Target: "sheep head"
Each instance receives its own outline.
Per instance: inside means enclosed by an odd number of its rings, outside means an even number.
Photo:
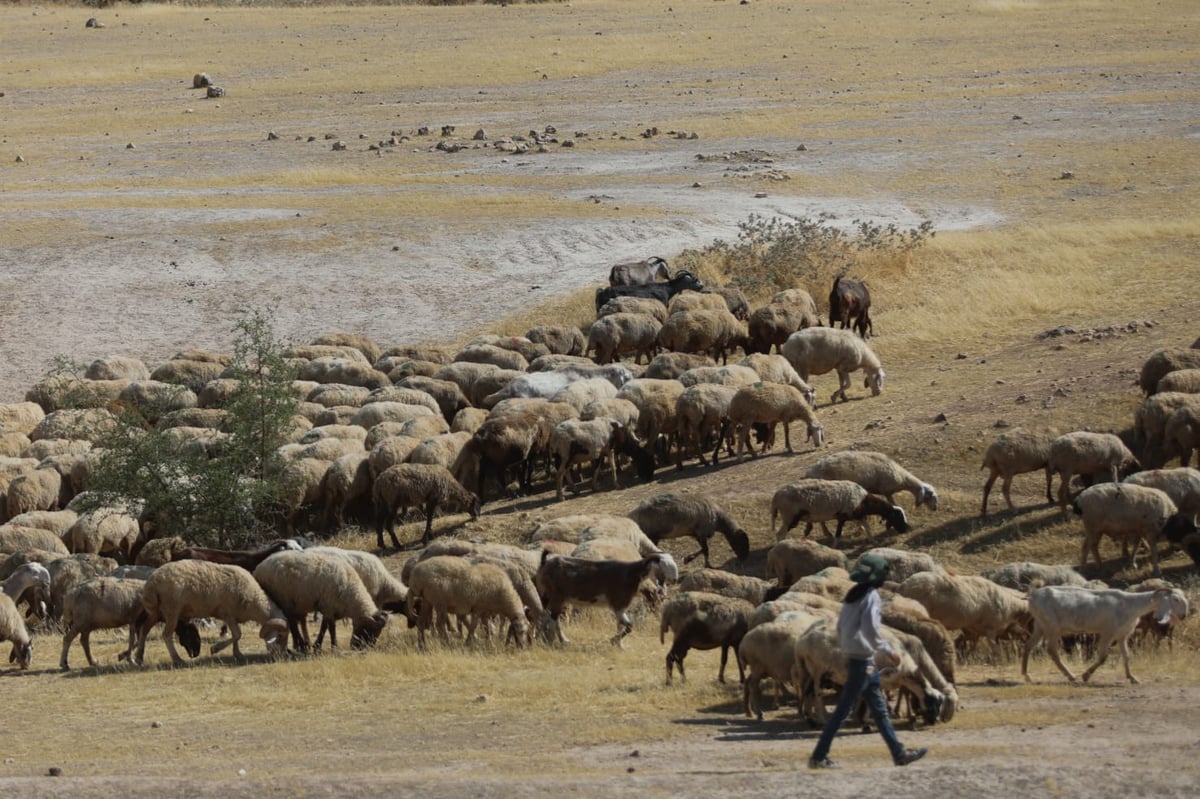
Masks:
[[[28,669],[32,660],[33,644],[32,640],[22,645],[14,643],[10,656],[10,662],[16,662],[20,669],[24,670]]]
[[[819,448],[823,445],[824,437],[823,426],[818,423],[814,422],[807,427],[808,436],[812,441],[815,448]]]
[[[740,528],[725,534],[726,539],[738,560],[743,562],[749,556],[750,548],[750,543],[749,538],[746,532]]]
[[[383,609],[369,616],[355,621],[351,642],[352,649],[365,649],[374,646],[387,623],[391,613]]]
[[[864,388],[869,388],[873,396],[877,396],[882,392],[885,378],[885,373],[883,369],[880,369],[872,374],[868,374],[864,380]]]

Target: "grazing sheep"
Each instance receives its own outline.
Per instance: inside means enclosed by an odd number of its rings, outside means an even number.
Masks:
[[[935,558],[927,553],[883,547],[876,547],[868,550],[860,555],[855,564],[861,563],[863,558],[870,555],[884,559],[890,564],[889,580],[897,583],[901,583],[912,575],[923,572],[930,572],[938,574],[945,574],[946,570]]]
[[[37,549],[66,555],[70,553],[60,537],[50,531],[37,528],[19,527],[10,523],[0,526],[0,552],[9,554],[29,549]]]
[[[121,509],[110,507],[101,507],[81,514],[62,539],[72,553],[87,553],[103,555],[118,555],[126,562],[132,560],[134,549],[139,542],[141,532],[138,520]]]
[[[38,468],[14,478],[9,484],[6,501],[8,518],[12,518],[31,511],[50,511],[58,508],[62,486],[62,476],[56,469]]]
[[[30,562],[19,566],[6,578],[0,584],[0,591],[9,596],[18,605],[23,603],[40,618],[45,618],[48,611],[47,606],[51,599],[51,577],[49,571],[42,563]]]
[[[0,427],[0,457],[11,458],[19,457],[31,444],[28,436],[23,433],[14,431],[4,431],[3,427]]]
[[[597,491],[599,474],[604,461],[607,460],[614,490],[619,487],[617,475],[615,451],[621,439],[631,437],[630,432],[619,423],[609,419],[602,418],[588,421],[567,420],[555,426],[551,433],[549,445],[549,453],[558,459],[559,465],[556,480],[556,498],[560,501],[564,500],[563,483],[565,477],[574,487],[575,481],[569,475],[574,464],[594,464],[592,480],[592,492]]]
[[[369,359],[356,347],[346,345],[326,344],[311,344],[309,345],[294,345],[286,349],[283,354],[285,358],[298,360],[315,361],[323,358],[330,359],[339,359],[362,365],[373,364],[373,360]]]
[[[762,381],[757,372],[749,366],[729,365],[727,366],[713,366],[695,367],[688,370],[679,376],[678,381],[686,388],[694,385],[710,383],[731,386],[739,388],[753,385]]]
[[[372,483],[368,452],[346,454],[329,466],[324,475],[321,492],[324,496],[324,507],[323,516],[328,528],[330,519],[334,522],[331,530],[335,533],[340,532],[344,525],[344,516],[347,505],[356,499],[370,496]]]
[[[894,503],[894,494],[904,490],[912,493],[917,507],[924,505],[935,512],[938,507],[938,496],[933,486],[920,480],[889,457],[878,452],[844,450],[824,456],[806,470],[805,477],[835,480],[850,480],[857,483],[873,494],[879,494]]]
[[[677,313],[699,310],[716,310],[728,312],[728,307],[723,296],[714,293],[686,290],[673,296],[668,304],[668,318]]]
[[[566,556],[551,556],[544,551],[535,579],[545,609],[549,617],[548,628],[551,638],[567,644],[560,625],[560,618],[567,603],[607,605],[613,613],[618,625],[618,633],[610,640],[613,644],[623,647],[623,639],[632,629],[633,624],[627,612],[643,581],[654,572],[666,583],[678,580],[678,569],[670,554],[660,553],[632,562],[609,560],[594,561]]]
[[[60,617],[66,596],[74,587],[95,577],[111,573],[117,566],[116,561],[96,555],[82,553],[59,558],[45,564],[51,578],[51,588],[49,614],[50,618],[56,619]]]
[[[367,362],[373,363],[381,358],[382,350],[378,343],[366,335],[341,332],[324,333],[313,339],[311,344],[344,347],[351,347],[361,352]]]
[[[803,380],[799,376],[783,355],[773,354],[751,353],[740,361],[738,365],[745,366],[753,369],[764,382],[778,383],[792,386],[803,393],[810,406],[815,407],[815,391]]]
[[[1084,586],[1089,582],[1069,565],[1047,565],[1029,562],[1013,562],[997,569],[985,571],[982,576],[1000,585],[1023,592],[1027,592],[1039,587],[1051,585]]]
[[[467,347],[482,345],[492,346],[520,354],[527,363],[551,353],[545,345],[521,336],[510,336],[494,334],[484,334],[475,338],[468,342]]]
[[[681,470],[685,451],[693,446],[702,465],[708,466],[704,451],[714,437],[716,441],[712,457],[714,465],[718,465],[720,448],[723,442],[728,448],[728,440],[720,435],[728,418],[729,406],[738,389],[732,386],[705,383],[691,386],[684,390],[676,402],[676,414],[679,440],[676,449],[676,467]]]
[[[493,414],[473,435],[467,446],[472,457],[477,458],[477,493],[480,503],[484,501],[488,476],[494,476],[502,491],[508,486],[507,471],[513,467],[517,468],[519,489],[526,495],[532,492],[533,470],[537,456],[546,450],[553,426],[546,417],[526,412],[513,412],[500,415]]]
[[[578,327],[557,325],[540,325],[532,328],[525,333],[525,337],[533,342],[542,344],[553,354],[576,356],[583,355],[586,345],[586,340],[582,332]]]
[[[1050,443],[1059,435],[1055,432],[1038,432],[1017,428],[1001,434],[986,450],[981,468],[989,469],[990,473],[984,485],[981,516],[987,516],[988,496],[997,478],[1003,477],[1002,492],[1009,509],[1015,510],[1010,491],[1014,475],[1041,470],[1045,472],[1047,501],[1053,503],[1054,499],[1051,493],[1052,473],[1049,463]]]
[[[771,504],[771,526],[775,526],[776,518],[782,516],[782,521],[776,534],[777,540],[781,540],[802,520],[806,522],[805,538],[810,534],[813,523],[821,523],[828,537],[827,521],[837,521],[837,528],[832,538],[839,541],[846,520],[857,520],[865,532],[870,535],[866,521],[869,516],[878,516],[886,521],[887,527],[901,533],[908,532],[909,526],[904,510],[880,496],[871,494],[855,482],[844,480],[828,480],[807,478],[783,486],[774,493]]]
[[[342,406],[361,407],[371,393],[371,389],[363,386],[354,386],[337,383],[314,383],[314,387],[304,397],[305,401],[318,404],[327,408]]]
[[[172,359],[162,364],[152,371],[149,382],[156,382],[180,385],[184,387],[190,392],[199,392],[207,382],[220,377],[228,364],[212,361],[202,361],[191,359]]]
[[[615,397],[607,399],[594,400],[581,407],[579,416],[580,420],[585,421],[601,418],[607,418],[617,422],[628,428],[636,428],[639,412],[637,406],[629,400]]]
[[[608,301],[597,310],[597,318],[618,313],[635,313],[649,315],[661,324],[669,317],[667,306],[655,299],[636,297],[617,297]]]
[[[790,455],[794,452],[790,439],[790,423],[798,419],[806,424],[807,437],[818,450],[823,444],[824,432],[803,393],[792,386],[776,383],[764,382],[738,389],[730,402],[726,424],[739,431],[737,457],[741,462],[745,449],[755,458],[754,446],[750,443],[750,433],[756,426],[765,425],[769,428],[762,445],[763,454],[774,440],[776,424],[783,423],[786,450]]]
[[[381,473],[390,467],[407,461],[412,452],[421,444],[421,440],[402,436],[397,436],[380,441],[370,452],[368,458],[373,480],[376,480]]]
[[[658,349],[658,338],[662,325],[652,317],[644,314],[618,313],[600,317],[589,327],[586,354],[593,353],[595,362],[602,365],[618,361],[622,355],[633,354],[635,365],[644,356],[648,364]]]
[[[295,534],[295,521],[302,508],[321,501],[324,476],[330,465],[345,453],[338,439],[325,439],[309,446],[310,449],[327,445],[331,447],[333,457],[326,459],[311,457],[302,457],[287,464],[282,472],[281,481],[282,490],[280,500],[284,513],[285,526],[289,534]]]
[[[1176,392],[1196,394],[1200,392],[1200,367],[1190,369],[1182,369],[1168,373],[1159,380],[1155,393]]]
[[[838,566],[831,566],[797,580],[789,587],[788,592],[779,598],[790,601],[796,594],[813,594],[826,598],[840,601],[854,585],[846,569]]]
[[[45,565],[67,556],[60,553],[34,549],[27,549],[9,554],[0,554],[0,580],[5,579],[22,566],[28,563],[37,563]]]
[[[432,522],[435,511],[440,507],[467,511],[473,519],[478,518],[480,507],[479,497],[462,487],[444,466],[425,464],[398,464],[379,474],[374,483],[373,492],[376,521],[377,543],[380,549],[384,548],[383,531],[386,525],[394,547],[401,548],[394,529],[396,516],[412,506],[423,507],[427,523],[420,543],[427,544],[432,537]]]
[[[408,614],[417,619],[419,648],[426,649],[425,634],[436,616],[439,633],[444,641],[448,641],[447,619],[450,613],[469,620],[466,644],[473,642],[476,627],[483,618],[498,614],[510,622],[509,637],[514,638],[518,647],[529,638],[529,626],[520,597],[504,569],[494,563],[474,562],[466,558],[442,555],[423,559],[415,565],[409,577]]]
[[[566,355],[548,354],[531,361],[527,371],[531,373],[556,371],[565,367],[580,367],[595,368],[596,364],[589,358],[582,355]]]
[[[711,569],[705,568],[682,574],[677,588],[682,591],[705,592],[743,599],[756,606],[775,598],[784,592],[783,588],[770,581],[747,575],[740,575],[720,569]]]
[[[881,620],[884,625],[919,639],[939,672],[949,683],[955,683],[956,659],[956,651],[954,641],[946,627],[940,622],[929,617],[922,606],[906,598],[893,595],[887,598],[882,598]],[[914,605],[919,609],[915,612],[903,605]],[[949,717],[942,717],[942,721],[949,721]]]
[[[359,440],[365,440],[365,433],[380,423],[389,422],[409,423],[433,415],[437,421],[446,424],[439,410],[430,408],[424,405],[406,404],[401,402],[382,401],[366,404],[356,409],[350,418],[348,425],[362,430],[364,434]],[[309,434],[321,428],[314,428]]]
[[[0,641],[7,641],[13,643],[13,651],[10,660],[15,660],[20,670],[27,670],[31,663],[33,648],[33,643],[25,624],[24,617],[18,610],[13,600],[6,594],[0,592]]]
[[[898,586],[895,593],[922,603],[932,618],[940,622],[949,630],[963,630],[963,636],[959,642],[965,644],[983,636],[995,643],[1002,636],[1014,635],[1024,637],[1029,616],[1028,602],[1022,593],[1000,586],[983,577],[926,571],[912,575]]]
[[[800,330],[820,325],[820,321],[815,309],[811,311],[797,304],[773,302],[752,311],[748,319],[748,341],[747,348],[750,353],[768,354],[773,347],[778,352],[782,352],[782,346],[792,334]]]
[[[396,387],[420,391],[433,398],[442,415],[447,421],[451,421],[458,412],[470,406],[470,402],[463,390],[458,384],[448,380],[441,380],[430,376],[412,375],[403,378],[397,382]]]
[[[839,395],[843,401],[847,401],[846,390],[851,386],[850,373],[862,369],[865,375],[864,387],[871,389],[872,395],[879,395],[883,388],[885,375],[878,357],[863,340],[852,331],[830,328],[808,328],[791,334],[780,350],[802,379],[807,382],[811,375],[836,371],[839,377],[839,389],[832,394],[831,402],[836,402]]]
[[[689,536],[695,538],[699,544],[698,551],[686,557],[685,564],[703,554],[705,567],[711,567],[709,555],[709,540],[717,531],[723,534],[738,560],[744,560],[749,556],[750,546],[748,535],[729,515],[710,500],[702,496],[667,493],[644,500],[628,514],[656,545],[665,539]]]
[[[1104,534],[1122,543],[1123,553],[1129,558],[1130,566],[1134,566],[1140,542],[1145,541],[1149,545],[1154,576],[1160,576],[1158,545],[1160,535],[1166,537],[1168,528],[1180,529],[1186,532],[1195,532],[1196,526],[1190,517],[1180,514],[1169,496],[1159,489],[1134,484],[1104,483],[1087,488],[1078,494],[1073,503],[1074,512],[1083,518],[1084,537],[1081,549],[1081,569],[1086,567],[1090,550],[1098,566],[1102,564],[1099,552],[1099,542]]]
[[[829,567],[845,568],[847,562],[845,554],[839,550],[805,539],[782,539],[767,552],[766,575],[768,579],[775,579],[780,587],[788,587],[801,578],[818,572]]]
[[[677,403],[685,388],[679,381],[638,378],[627,383],[617,392],[617,398],[629,400],[638,408],[638,420],[635,432],[638,439],[645,442],[647,447],[658,454],[660,437],[665,437],[669,443],[670,437],[676,434],[678,427],[676,412]]]
[[[426,361],[441,364],[448,364],[451,360],[450,353],[439,347],[427,345],[398,345],[387,348],[380,357],[396,356],[411,360]]]
[[[465,459],[464,450],[474,434],[467,432],[445,433],[423,439],[410,455],[407,462],[417,464],[429,464],[442,465],[453,473],[459,476]]]
[[[1122,483],[1156,488],[1167,494],[1175,504],[1179,513],[1195,518],[1200,514],[1200,469],[1182,468],[1148,470],[1135,473],[1125,478]]]
[[[32,401],[10,403],[0,403],[0,428],[8,432],[20,433],[28,436],[45,416],[46,412],[42,405]]]
[[[548,371],[532,373],[516,378],[495,394],[484,399],[483,407],[495,408],[502,400],[539,398],[548,400],[572,382],[599,377],[609,380],[615,386],[619,388],[625,385],[633,376],[629,368],[621,364],[609,364],[601,366],[590,364],[565,366]]]
[[[78,635],[89,665],[95,667],[97,663],[90,650],[90,633],[99,629],[112,629],[128,625],[129,631],[127,648],[117,659],[128,658],[134,648],[139,628],[144,621],[145,609],[142,602],[145,580],[109,576],[100,576],[78,585],[64,599],[62,622],[64,633],[59,667],[63,671],[70,670],[68,655],[71,644]],[[176,630],[176,637],[190,657],[197,658],[201,649],[201,640],[197,626],[189,620],[181,623]]]
[[[1114,434],[1076,431],[1055,438],[1050,444],[1049,468],[1060,477],[1058,500],[1064,518],[1068,516],[1067,501],[1071,479],[1075,474],[1091,479],[1107,479],[1115,484],[1125,472],[1131,472],[1140,469],[1138,461],[1120,439]]]
[[[673,642],[666,656],[667,684],[671,684],[674,666],[678,667],[682,680],[687,682],[683,663],[689,649],[721,649],[721,658],[717,681],[723,684],[729,650],[733,648],[739,672],[739,682],[745,682],[744,668],[738,652],[738,647],[748,628],[748,619],[755,606],[743,599],[707,592],[686,590],[677,594],[665,603],[662,609],[660,632],[660,643],[664,643],[667,630],[673,631]]]
[[[687,352],[664,352],[655,356],[650,362],[641,376],[645,378],[660,379],[677,379],[685,372],[693,368],[706,367],[716,367],[715,362],[709,356]]]
[[[389,614],[379,609],[353,565],[343,555],[319,551],[279,551],[264,560],[254,569],[253,576],[269,597],[284,613],[297,648],[306,653],[310,643],[306,621],[309,613],[319,612],[331,631],[341,617],[353,620],[352,648],[367,648],[375,643],[387,622]]]
[[[1179,370],[1200,368],[1200,350],[1189,348],[1175,348],[1156,351],[1143,363],[1139,378],[1139,385],[1147,396],[1153,395],[1158,389],[1158,384],[1167,374]]]
[[[274,554],[283,551],[299,551],[303,547],[294,539],[278,539],[256,550],[229,550],[200,547],[186,547],[175,549],[171,556],[171,561],[198,560],[225,565],[232,565],[252,573],[262,561]]]
[[[159,538],[148,541],[143,545],[134,558],[135,565],[157,567],[173,560],[175,553],[188,547],[181,537],[175,536],[166,538]]]
[[[602,378],[589,378],[571,383],[555,394],[550,400],[570,405],[579,412],[591,402],[615,398],[618,390],[611,382]]]
[[[483,424],[488,417],[488,411],[484,409],[471,407],[465,407],[458,411],[454,416],[450,426],[450,433],[465,432],[473,435]]]
[[[827,614],[798,609],[791,609],[778,615],[774,620],[754,625],[745,633],[738,648],[738,656],[747,673],[743,690],[743,704],[745,715],[763,721],[761,687],[761,682],[765,677],[775,682],[777,700],[782,686],[791,684],[794,661],[794,650],[796,641],[810,625],[822,618],[828,618]]]
[[[490,364],[503,369],[521,372],[525,372],[528,367],[528,360],[519,352],[490,344],[480,343],[468,345],[454,356],[454,361],[463,361],[468,362]]]
[[[716,362],[726,363],[729,351],[745,345],[746,335],[745,325],[737,320],[725,307],[723,299],[716,297],[720,305],[719,310],[699,309],[672,312],[667,321],[663,323],[658,335],[659,345],[664,349],[680,352],[707,354]]]
[[[744,322],[748,320],[750,312],[749,300],[743,292],[734,286],[722,286],[711,289],[713,293],[721,296],[724,301],[726,309],[737,319]]]
[[[1193,451],[1200,447],[1200,408],[1182,407],[1172,412],[1164,426],[1163,443],[1163,462],[1165,463],[1172,458],[1179,457],[1181,467],[1189,467]]]
[[[161,620],[164,624],[163,638],[175,666],[184,664],[174,646],[173,637],[179,624],[188,619],[215,617],[225,624],[231,638],[214,644],[210,650],[213,656],[232,644],[235,658],[241,658],[239,643],[241,637],[240,622],[253,621],[260,625],[260,637],[266,642],[268,653],[273,656],[284,652],[288,630],[287,621],[282,610],[271,600],[249,572],[236,566],[193,560],[182,560],[160,566],[144,584],[142,602],[148,614],[139,631],[135,663],[143,664],[145,643],[149,630]]]
[[[1098,634],[1098,660],[1083,672],[1082,679],[1085,683],[1105,661],[1111,645],[1119,641],[1126,677],[1132,684],[1141,682],[1130,672],[1128,640],[1142,615],[1152,613],[1156,621],[1165,623],[1185,617],[1188,611],[1187,600],[1169,589],[1162,589],[1147,593],[1132,593],[1113,589],[1101,590],[1063,586],[1046,586],[1032,591],[1027,605],[1034,621],[1033,630],[1025,645],[1022,657],[1022,674],[1029,682],[1028,665],[1029,654],[1036,645],[1044,639],[1049,653],[1056,666],[1074,684],[1076,676],[1063,664],[1059,654],[1060,642],[1063,635],[1074,633]]]
[[[1148,397],[1135,409],[1134,422],[1135,435],[1143,447],[1143,459],[1147,466],[1154,467],[1162,466],[1166,459],[1165,444],[1167,423],[1179,409],[1189,409],[1194,413],[1200,413],[1200,395],[1177,392],[1165,392]]]
[[[343,357],[333,357],[327,356],[311,360],[299,370],[298,378],[302,380],[311,380],[321,383],[335,383],[372,389],[384,388],[393,385],[386,374],[375,369],[367,363],[354,361]]]

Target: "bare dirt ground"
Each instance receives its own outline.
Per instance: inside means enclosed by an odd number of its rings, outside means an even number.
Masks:
[[[411,91],[398,109],[394,91],[343,92],[287,115],[262,116],[234,81],[220,105],[207,105],[173,78],[171,112],[204,123],[145,129],[115,141],[67,134],[33,146],[6,136],[0,153],[0,332],[0,402],[20,398],[57,352],[85,362],[100,355],[128,352],[154,363],[187,346],[227,348],[235,309],[246,303],[273,303],[281,334],[301,341],[327,330],[362,331],[384,343],[457,340],[545,299],[600,282],[612,262],[730,239],[750,213],[914,223],[930,218],[939,231],[979,229],[1026,220],[1014,178],[1057,176],[1066,165],[1050,157],[1018,161],[1020,148],[1082,143],[1099,159],[1163,134],[1195,139],[1195,105],[1161,97],[1162,92],[1196,91],[1196,72],[1168,66],[1106,77],[1104,91],[1073,91],[1079,71],[1061,67],[1023,76],[963,72],[961,100],[907,106],[882,117],[867,103],[861,117],[776,135],[699,134],[698,140],[637,136],[652,124],[665,130],[717,102],[730,118],[759,113],[765,101],[723,85],[720,98],[675,89],[678,83],[703,89],[706,76],[645,68],[569,82],[557,76],[504,85],[504,103],[477,114],[470,92]],[[108,795],[224,797],[382,795],[479,796],[841,796],[1192,796],[1200,779],[1195,680],[1134,665],[1146,684],[1126,687],[1105,667],[1093,686],[1067,690],[1041,661],[1037,689],[1018,688],[1016,664],[965,669],[962,712],[954,724],[904,735],[906,743],[931,746],[931,757],[907,770],[892,769],[876,736],[844,736],[834,748],[843,772],[814,774],[802,768],[816,733],[780,714],[759,725],[742,719],[734,689],[702,707],[644,689],[673,729],[640,737],[637,714],[605,720],[628,731],[617,743],[576,742],[572,706],[481,721],[459,710],[410,719],[399,704],[423,690],[414,678],[365,683],[353,703],[364,715],[326,734],[319,720],[345,707],[275,711],[270,692],[296,688],[269,683],[262,697],[205,725],[192,742],[214,747],[203,779],[173,768],[185,734],[170,748],[118,726],[138,752],[119,751],[121,767],[86,761],[89,739],[105,752],[123,713],[140,721],[155,709],[104,707],[101,675],[70,689],[93,699],[91,711],[56,706],[63,679],[50,670],[6,683],[9,718],[33,719],[17,735],[38,737],[37,720],[77,725],[80,741],[0,764],[0,794],[45,797]],[[1039,503],[1036,479],[1016,486],[1020,511],[977,523],[978,459],[998,420],[1041,406],[1049,423],[1083,426],[1096,395],[1133,405],[1132,372],[1147,352],[1195,334],[1197,299],[1185,295],[1168,307],[1141,307],[1095,324],[1153,320],[1156,326],[1087,341],[1040,342],[1026,329],[1021,342],[991,351],[909,358],[877,400],[821,409],[833,447],[864,443],[919,460],[937,452],[926,478],[940,486],[945,513],[921,519],[909,543],[949,558],[1025,559],[1030,532],[1055,527],[1057,514]],[[254,182],[281,169],[371,171],[379,164],[469,207],[460,213],[409,209],[384,178],[348,188]],[[813,455],[807,453],[687,474],[689,486],[724,502],[756,502]],[[548,126],[590,134],[573,147],[517,155],[472,145],[471,133],[484,126],[494,138]],[[24,93],[9,74],[2,103],[22,114],[98,100],[78,86]],[[490,509],[478,530],[526,525],[547,509],[544,495]],[[627,506],[679,480],[665,473],[657,483],[578,501],[578,512]],[[487,202],[529,201],[528,184],[553,186],[542,218],[508,218]],[[155,82],[131,76],[104,86],[102,101],[118,109],[142,102]],[[1062,182],[1062,203],[1103,192],[1126,196],[1146,189],[1134,168],[1126,186]],[[154,38],[155,19],[127,13],[99,35]],[[43,18],[73,38],[90,10],[54,8]],[[746,570],[758,571],[771,535],[765,518],[750,518],[756,551]],[[662,654],[656,639],[633,648],[657,684]],[[464,151],[433,151],[440,125],[454,123]],[[414,137],[394,151],[366,149],[398,127]],[[206,170],[233,178],[197,188],[171,182]],[[696,158],[747,151],[769,153],[770,164]],[[712,652],[689,658],[695,681],[711,680]],[[202,715],[216,702],[199,696],[173,700]],[[895,176],[924,172],[928,182],[894,188]],[[194,670],[219,688],[229,669]],[[952,124],[971,135],[940,140],[937,127]],[[1166,571],[1178,578],[1191,568],[1177,555]],[[43,636],[37,658],[51,658],[56,638]],[[331,152],[327,131],[348,142],[347,152]],[[392,712],[380,720],[365,712],[374,700]],[[997,385],[979,394],[960,391],[959,383]],[[969,87],[1012,82],[992,95]],[[40,777],[52,764],[65,767],[63,777]],[[235,776],[240,760],[253,761],[247,776]],[[413,133],[422,122],[435,130],[427,139]],[[15,191],[3,175],[22,175]]]

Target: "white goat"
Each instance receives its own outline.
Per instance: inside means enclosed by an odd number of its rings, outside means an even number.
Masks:
[[[1166,588],[1149,593],[1134,593],[1113,589],[1098,590],[1072,586],[1047,586],[1035,590],[1029,594],[1029,610],[1034,619],[1033,632],[1026,642],[1022,659],[1022,675],[1031,682],[1027,669],[1030,651],[1044,638],[1048,653],[1059,669],[1073,684],[1077,678],[1062,662],[1059,652],[1062,635],[1086,633],[1099,635],[1097,660],[1083,672],[1082,679],[1085,683],[1100,665],[1106,661],[1112,643],[1120,642],[1126,678],[1135,684],[1140,682],[1130,671],[1128,641],[1141,616],[1152,612],[1156,621],[1163,624],[1185,617],[1189,613],[1186,599]]]

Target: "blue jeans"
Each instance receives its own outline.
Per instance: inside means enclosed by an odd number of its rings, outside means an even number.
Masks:
[[[848,661],[847,678],[837,706],[825,725],[817,745],[812,754],[812,759],[821,760],[828,756],[834,737],[861,697],[865,699],[881,735],[888,747],[894,760],[902,756],[906,750],[897,738],[889,717],[886,699],[881,688],[878,670],[868,671],[868,661],[851,658]]]

